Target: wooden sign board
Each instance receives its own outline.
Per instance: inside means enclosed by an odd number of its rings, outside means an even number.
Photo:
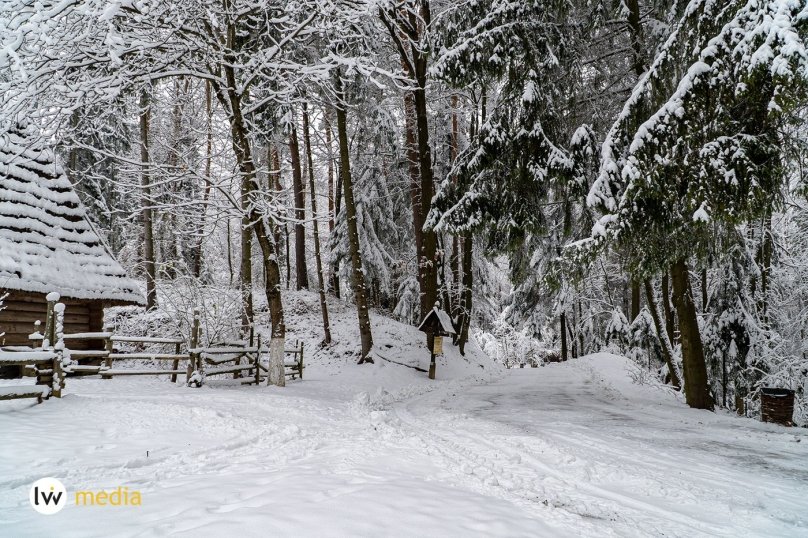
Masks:
[[[442,342],[443,338],[440,336],[435,336],[433,339],[433,353],[436,355],[442,355],[443,353]]]

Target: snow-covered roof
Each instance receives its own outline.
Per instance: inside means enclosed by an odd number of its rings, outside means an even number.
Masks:
[[[55,160],[54,153],[19,129],[0,136],[0,289],[47,293],[57,291],[63,296],[72,298],[143,304],[144,299],[136,282],[128,277],[88,221],[85,210],[61,167]]]
[[[419,326],[419,330],[424,330],[424,326],[433,315],[437,316],[437,318],[440,324],[442,331],[448,334],[456,334],[451,318],[445,311],[439,308],[439,304],[437,302],[431,312],[427,315]]]

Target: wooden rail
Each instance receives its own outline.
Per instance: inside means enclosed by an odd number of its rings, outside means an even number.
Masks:
[[[104,363],[92,365],[74,363],[65,369],[65,373],[79,375],[98,375],[105,380],[120,376],[169,375],[172,382],[176,382],[178,374],[186,373],[186,383],[190,386],[201,386],[206,376],[232,374],[234,378],[248,378],[244,383],[257,384],[266,379],[269,367],[260,360],[269,353],[269,349],[262,345],[260,335],[255,339],[251,333],[248,341],[226,341],[206,347],[201,346],[201,335],[200,308],[195,308],[190,337],[185,348],[186,340],[180,337],[156,337],[121,335],[115,334],[111,327],[104,327],[104,331],[77,333],[60,335],[63,341],[78,341],[97,340],[103,342],[104,349],[92,350],[68,350],[72,359],[98,361]],[[285,375],[302,379],[304,368],[304,344],[296,342],[294,348],[284,350],[284,365]],[[45,334],[38,333],[38,323],[35,331],[29,338],[41,346],[48,342],[53,342],[55,337],[53,330],[56,322],[53,316],[53,305],[49,305]],[[171,367],[166,369],[126,368],[114,368],[115,361],[121,360],[148,361],[171,361]],[[116,344],[140,344],[173,345],[173,352],[165,351],[154,352],[148,351],[127,352],[119,349]],[[37,393],[35,389],[21,390],[0,391],[0,400],[5,395]],[[46,351],[33,351],[29,348],[24,352],[37,353],[50,353]],[[180,368],[180,361],[188,361],[185,369]],[[292,360],[287,359],[288,354],[292,356]]]
[[[57,300],[48,300],[47,321],[43,341],[47,336],[48,349],[24,349],[17,347],[0,351],[0,365],[7,366],[20,366],[33,368],[36,374],[36,385],[12,386],[0,387],[0,400],[35,398],[40,403],[51,396],[60,398],[65,385],[63,368],[64,350],[63,334],[56,329],[63,327],[64,307],[56,308]]]

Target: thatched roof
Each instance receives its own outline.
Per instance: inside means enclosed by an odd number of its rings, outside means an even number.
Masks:
[[[22,129],[18,129],[10,134],[0,136],[0,289],[47,293],[55,291],[65,297],[123,303],[144,304],[143,296],[136,282],[128,277],[88,221],[85,210],[61,167],[55,160],[54,154]]]

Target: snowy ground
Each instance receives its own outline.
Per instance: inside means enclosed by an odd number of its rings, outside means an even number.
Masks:
[[[305,380],[282,389],[231,386],[225,381],[194,390],[157,379],[69,380],[66,397],[33,407],[26,402],[0,402],[0,536],[410,536],[808,536],[808,431],[782,428],[726,415],[689,410],[665,389],[631,383],[626,359],[604,354],[536,369],[498,370],[473,348],[467,361],[452,351],[438,368],[439,381],[430,383],[422,372],[383,361],[360,367],[336,345],[337,353],[320,353],[310,361]],[[142,492],[142,507],[67,507],[55,516],[39,516],[27,503],[29,485],[43,476],[59,477],[69,490],[125,487]],[[418,333],[382,318],[375,319],[379,352],[396,361],[427,364]],[[351,335],[350,316],[336,314],[336,335]]]

